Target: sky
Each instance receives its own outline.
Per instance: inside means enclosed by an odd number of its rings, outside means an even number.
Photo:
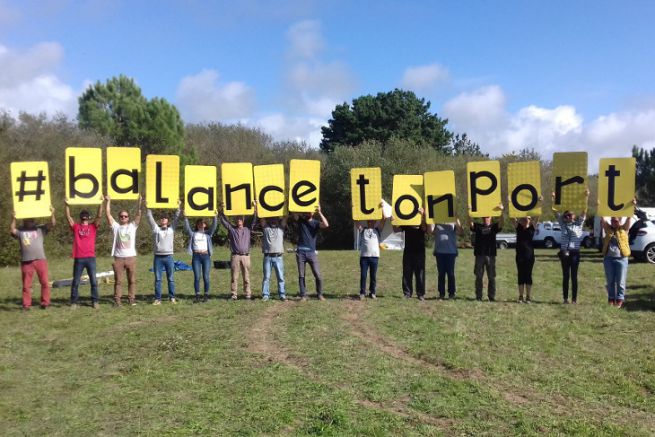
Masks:
[[[276,140],[297,140],[317,146],[321,138],[320,130],[336,105],[361,96],[400,88],[411,90],[431,103],[430,110],[449,121],[447,127],[455,133],[466,133],[492,156],[532,147],[547,159],[555,151],[587,150],[591,163],[596,158],[629,156],[633,143],[649,149],[655,145],[655,1],[554,0],[376,1],[303,0],[180,1],[60,0],[24,1],[0,0],[0,111],[56,114],[61,111],[73,119],[77,113],[77,99],[88,85],[122,74],[134,78],[147,98],[162,97],[176,105],[186,123],[219,121],[261,128]]]

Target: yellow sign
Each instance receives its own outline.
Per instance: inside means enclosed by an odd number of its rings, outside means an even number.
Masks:
[[[541,216],[542,212],[539,200],[541,196],[541,173],[539,160],[522,162],[509,163],[507,172],[508,176],[508,194],[510,201],[508,206],[509,210],[509,217]]]
[[[109,147],[106,149],[107,193],[113,200],[136,200],[139,195],[139,174],[141,171],[141,152],[140,148],[134,147]]]
[[[555,194],[554,208],[562,212],[566,210],[576,211],[583,211],[587,209],[587,199],[584,192],[587,188],[587,170],[588,160],[586,152],[553,153],[553,162],[552,177],[555,185],[553,190]]]
[[[177,208],[179,197],[180,184],[179,183],[179,156],[173,155],[147,155],[146,160],[146,199],[148,208],[170,209]]]
[[[289,204],[289,212],[314,212],[320,201],[320,161],[316,160],[300,160],[294,159],[290,161]]]
[[[68,147],[65,153],[65,195],[70,205],[95,205],[99,204],[103,201],[102,180],[102,150],[99,148],[80,148]]]
[[[393,226],[405,225],[416,226],[420,225],[422,221],[422,217],[419,211],[422,207],[423,189],[423,175],[394,175],[393,181],[392,206]]]
[[[255,196],[258,206],[258,216],[262,218],[286,216],[285,176],[283,164],[272,164],[270,165],[259,165],[253,167],[255,190]]]
[[[217,209],[217,168],[214,166],[188,165],[184,167],[184,212],[186,217],[195,217],[212,216]]]
[[[14,209],[17,219],[47,217],[51,215],[50,208],[51,204],[50,185],[48,166],[48,162],[15,162],[10,164],[11,182]]]
[[[355,168],[351,169],[351,190],[352,212],[353,220],[380,220],[382,216],[381,202],[382,198],[381,170],[378,166],[374,168]]]
[[[424,195],[426,215],[426,223],[432,224],[443,223],[450,223],[455,221],[456,190],[455,177],[454,171],[450,170],[440,171],[426,172],[424,175]]]
[[[250,215],[254,213],[253,197],[254,195],[253,184],[253,167],[251,163],[223,163],[221,167],[222,187],[222,198],[225,205],[224,214],[228,216],[246,215]]]
[[[634,206],[632,202],[635,196],[636,158],[609,158],[600,160],[598,177],[599,175],[598,188],[599,207],[597,214],[603,216],[628,217],[632,217],[634,213]]]
[[[467,163],[467,179],[468,195],[471,217],[483,217],[500,216],[503,212],[498,207],[501,202],[501,190],[500,167],[499,161],[480,161]]]

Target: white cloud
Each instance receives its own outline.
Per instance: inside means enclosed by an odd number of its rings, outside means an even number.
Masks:
[[[322,36],[320,22],[313,20],[306,20],[292,25],[287,32],[287,37],[289,42],[285,70],[285,87],[284,100],[291,114],[320,118],[326,121],[336,105],[348,99],[356,86],[356,80],[349,67],[345,62],[338,60],[327,60],[323,59],[328,48]]]
[[[55,73],[63,57],[63,49],[57,42],[42,42],[22,52],[10,49],[0,44],[0,108],[15,116],[21,111],[32,113],[46,112],[51,115],[58,112],[62,112],[69,116],[74,116],[77,111],[77,100],[78,90],[74,90],[71,86],[61,81]]]
[[[439,64],[434,63],[428,65],[408,67],[404,72],[401,84],[405,88],[415,91],[428,91],[449,80],[450,75],[447,69]]]
[[[321,32],[321,27],[319,22],[315,20],[304,20],[292,25],[287,32],[287,38],[289,42],[289,48],[288,52],[290,56],[305,59],[312,59],[322,52],[325,48],[325,42]]]
[[[481,88],[475,91],[461,94],[446,102],[443,112],[456,132],[467,132],[470,138],[480,144],[482,149],[493,156],[530,147],[541,153],[543,157],[549,158],[554,151],[565,151],[584,150],[589,153],[590,165],[595,166],[599,157],[616,157],[629,156],[633,143],[648,148],[655,147],[655,107],[613,113],[600,116],[586,123],[573,105],[561,105],[554,108],[545,108],[534,105],[524,107],[513,113],[507,111],[506,100],[502,89],[495,85]]]
[[[304,141],[314,147],[318,147],[322,136],[321,131],[321,127],[324,123],[324,119],[309,117],[297,117],[285,115],[281,113],[275,113],[260,118],[247,124],[250,124],[259,127],[272,136],[274,140],[281,141],[289,140],[300,142]]]
[[[177,88],[176,101],[178,107],[184,120],[188,122],[198,122],[216,120],[227,121],[247,117],[253,113],[255,106],[255,91],[245,83],[240,81],[236,81],[224,83],[219,82],[219,75],[216,70],[206,69],[197,74],[184,77]]]

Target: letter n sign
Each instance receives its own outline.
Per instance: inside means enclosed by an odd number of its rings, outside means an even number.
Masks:
[[[65,195],[71,205],[96,205],[101,203],[103,199],[102,184],[102,150],[99,148],[80,148],[68,147],[65,153]]]

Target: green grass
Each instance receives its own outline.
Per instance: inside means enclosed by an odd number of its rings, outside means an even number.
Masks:
[[[20,271],[13,267],[0,270],[0,428],[2,435],[189,435],[463,435],[535,434],[652,435],[655,431],[655,267],[645,264],[630,264],[628,282],[628,307],[620,311],[606,305],[602,264],[595,252],[585,252],[581,266],[579,305],[561,305],[561,273],[555,251],[538,250],[535,270],[534,305],[516,304],[514,251],[501,251],[498,258],[498,303],[474,301],[472,251],[463,249],[457,262],[458,300],[437,302],[434,258],[427,257],[428,301],[404,300],[400,289],[401,253],[384,251],[380,264],[377,301],[357,302],[359,272],[357,252],[320,252],[327,302],[228,301],[229,270],[212,271],[212,300],[205,304],[192,304],[192,273],[176,272],[179,305],[152,306],[152,274],[147,271],[151,257],[141,256],[138,277],[138,307],[112,308],[113,284],[101,284],[101,310],[83,306],[74,312],[68,306],[69,289],[53,289],[51,309],[20,311]],[[284,255],[289,296],[297,295],[297,272],[293,255]],[[71,259],[50,260],[51,279],[70,277]],[[255,295],[259,296],[261,280],[261,255],[253,255],[252,282]],[[99,270],[110,270],[111,259],[99,258]],[[89,297],[89,285],[80,287],[80,296]],[[227,258],[224,248],[214,258]]]

